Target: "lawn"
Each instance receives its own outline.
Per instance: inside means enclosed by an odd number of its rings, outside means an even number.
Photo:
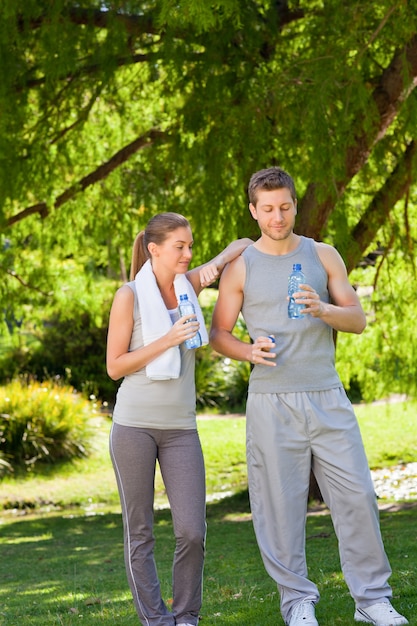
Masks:
[[[42,475],[3,481],[0,490],[0,626],[99,625],[117,626],[138,624],[127,585],[123,561],[121,516],[115,484],[107,449],[107,441],[110,424],[109,418],[97,417],[93,451],[88,459],[79,460],[55,473],[51,468]],[[206,460],[209,499],[207,549],[201,626],[281,626],[276,587],[263,568],[253,532],[246,489],[246,471],[244,447],[245,421],[243,417],[227,417],[216,419],[200,416],[199,427]],[[310,514],[307,524],[307,550],[311,577],[318,583],[322,596],[316,613],[321,626],[353,625],[353,604],[340,572],[336,541],[329,516],[325,512]],[[358,414],[371,467],[381,467],[417,458],[416,403],[358,406]],[[417,508],[411,503],[397,511],[381,512],[381,529],[393,570],[392,581],[395,607],[408,616],[412,625],[417,610]],[[156,555],[164,598],[170,602],[170,575],[173,545],[172,528],[162,483],[158,479],[155,535],[157,539]]]

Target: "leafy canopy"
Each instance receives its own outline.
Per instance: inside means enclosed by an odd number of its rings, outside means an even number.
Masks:
[[[195,262],[202,261],[236,236],[258,236],[247,209],[246,186],[252,171],[277,163],[294,175],[299,193],[298,232],[335,244],[344,256],[350,273],[367,257],[382,284],[389,284],[386,267],[400,277],[414,274],[416,142],[417,124],[417,39],[416,28],[417,0],[326,1],[220,0],[169,0],[129,1],[3,0],[0,7],[0,230],[0,295],[12,318],[20,317],[22,305],[39,312],[58,306],[58,286],[65,285],[67,261],[71,258],[80,286],[73,298],[99,277],[124,277],[134,235],[156,211],[172,210],[184,213],[192,222],[196,240]],[[374,284],[366,269],[354,274],[358,284]],[[371,306],[377,316],[394,306],[384,293],[385,308]]]

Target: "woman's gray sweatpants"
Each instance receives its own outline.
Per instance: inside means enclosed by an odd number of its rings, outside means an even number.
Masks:
[[[110,453],[116,476],[121,503],[124,529],[125,563],[129,583],[139,618],[143,626],[172,626],[183,623],[197,624],[202,601],[202,582],[206,532],[205,511],[205,477],[204,462],[197,430],[163,430],[128,427],[113,423],[110,435]],[[172,614],[163,603],[154,557],[153,511],[156,458],[159,463],[171,509],[176,544],[172,574],[173,595]]]
[[[338,541],[342,570],[351,594],[357,606],[363,608],[390,597],[392,593],[387,581],[391,571],[382,543],[376,498],[358,424],[351,405],[342,387],[323,391],[271,394],[249,393],[247,404],[247,455],[250,498],[255,533],[266,570],[276,582],[280,591],[282,616],[287,624],[293,604],[306,597],[316,602],[320,595],[315,584],[308,579],[305,552],[305,530],[310,474],[312,468],[324,499],[330,510]]]

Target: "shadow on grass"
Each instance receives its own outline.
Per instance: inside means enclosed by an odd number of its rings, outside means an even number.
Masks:
[[[38,626],[83,624],[89,626],[100,624],[115,626],[138,624],[127,585],[123,560],[122,525],[120,513],[91,514],[67,513],[9,519],[0,526],[0,626]],[[207,507],[208,527],[204,595],[201,625],[232,626],[282,626],[276,587],[264,570],[259,554],[250,517],[247,490]],[[323,596],[317,611],[321,626],[340,624],[353,624],[353,604],[341,575],[336,540],[329,515],[310,516],[307,523],[307,552],[311,576],[319,586]],[[394,571],[392,583],[400,597],[395,603],[396,607],[411,617],[416,612],[417,508],[381,514],[381,526],[388,554]],[[156,557],[163,595],[169,604],[171,594],[171,570],[174,545],[170,512],[166,510],[155,513]]]

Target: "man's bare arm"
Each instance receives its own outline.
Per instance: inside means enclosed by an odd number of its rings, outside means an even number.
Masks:
[[[218,299],[214,309],[210,334],[210,343],[214,350],[232,359],[271,366],[276,365],[270,360],[276,357],[275,353],[268,352],[273,345],[272,340],[268,337],[257,337],[253,343],[241,341],[232,334],[234,328],[243,304],[243,286],[245,278],[245,265],[243,257],[239,257],[227,266],[220,281]]]

